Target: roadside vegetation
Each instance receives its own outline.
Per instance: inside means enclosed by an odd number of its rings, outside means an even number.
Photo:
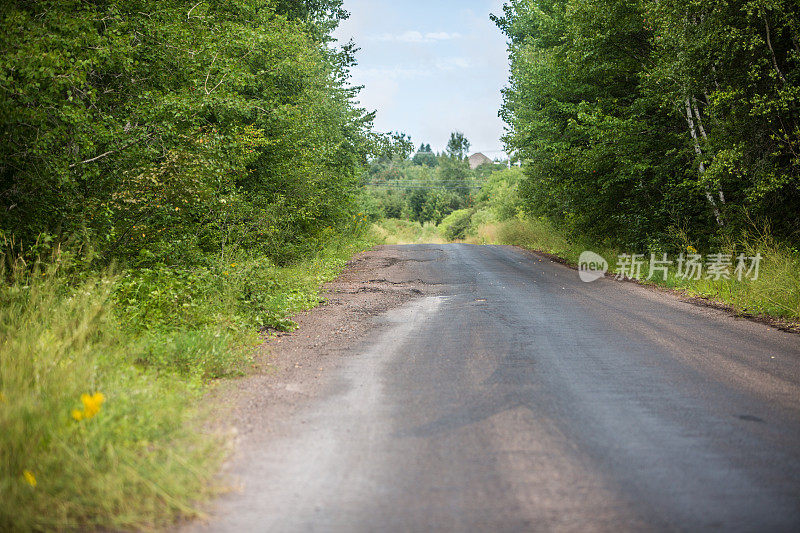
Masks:
[[[699,2],[647,0],[632,2],[606,0],[587,2],[509,2],[494,20],[510,41],[511,76],[501,113],[509,127],[506,148],[522,161],[525,177],[518,186],[524,219],[497,227],[498,239],[557,253],[574,262],[582,249],[604,252],[610,263],[620,254],[686,253],[763,256],[758,280],[683,280],[671,275],[666,284],[730,303],[744,312],[800,319],[800,113],[800,13],[794,0],[748,0]]]
[[[250,368],[252,352],[264,327],[289,330],[295,326],[288,316],[317,305],[320,284],[336,276],[350,256],[372,244],[371,237],[347,237],[327,244],[321,252],[285,266],[277,266],[262,258],[243,259],[206,270],[161,272],[157,269],[69,274],[59,258],[27,268],[19,259],[3,272],[7,281],[0,291],[0,336],[3,340],[0,355],[0,461],[0,530],[145,529],[167,525],[178,516],[195,516],[197,502],[215,491],[211,480],[227,449],[223,435],[210,434],[202,428],[205,413],[199,400],[215,379],[242,375]]]
[[[401,219],[381,219],[374,223],[372,230],[379,241],[383,244],[391,245],[435,243],[442,243],[447,242],[440,234],[437,226],[432,222],[428,221],[423,224],[418,222]]]
[[[712,250],[738,240],[753,226],[769,226],[772,237],[794,248],[800,243],[800,17],[795,0],[628,1],[608,0],[576,2],[556,0],[534,3],[513,0],[495,20],[510,42],[511,77],[501,113],[509,127],[505,140],[508,150],[525,163],[520,195],[528,214],[543,216],[573,235],[583,235],[639,251],[675,245],[674,235],[681,233],[698,249]]]
[[[249,370],[253,348],[263,331],[292,329],[291,313],[317,305],[320,284],[335,276],[352,254],[370,245],[369,223],[361,208],[360,176],[367,159],[392,150],[392,139],[371,133],[372,116],[352,103],[356,91],[347,87],[348,70],[353,64],[353,45],[335,45],[329,35],[345,14],[340,1],[288,2],[273,0],[219,2],[89,1],[4,2],[0,15],[0,311],[0,530],[110,530],[149,529],[169,524],[179,516],[194,516],[196,503],[215,490],[211,480],[226,450],[224,438],[204,432],[201,397],[217,379],[241,375]]]

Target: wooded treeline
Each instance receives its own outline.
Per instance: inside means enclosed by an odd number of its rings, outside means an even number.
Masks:
[[[476,194],[493,171],[506,168],[506,163],[489,163],[472,169],[467,159],[470,143],[463,133],[458,131],[451,133],[445,152],[434,153],[429,144],[422,143],[413,155],[413,144],[404,137],[396,139],[390,150],[372,159],[364,175],[367,193],[363,202],[363,211],[371,221],[383,219],[404,219],[416,222],[438,224],[452,212],[472,206],[475,202]]]
[[[23,248],[47,241],[66,241],[95,257],[137,266],[153,264],[196,264],[236,247],[283,262],[318,246],[320,237],[353,223],[360,171],[375,140],[370,132],[372,116],[352,103],[356,89],[348,88],[348,68],[354,64],[354,45],[331,46],[331,32],[345,15],[340,0],[54,0],[3,2],[0,15],[0,232]]]
[[[511,0],[494,20],[510,40],[511,75],[501,114],[509,126],[506,144],[525,164],[526,179],[520,189],[528,212],[544,215],[576,233],[643,249],[666,246],[680,233],[696,242],[710,244],[728,237],[739,238],[743,228],[769,223],[775,236],[792,243],[800,242],[800,23],[800,8],[796,0]]]

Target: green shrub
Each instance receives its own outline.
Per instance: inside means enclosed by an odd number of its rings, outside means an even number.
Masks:
[[[497,222],[496,216],[491,209],[483,208],[478,210],[471,216],[469,226],[466,232],[467,236],[476,236],[480,227]]]
[[[475,209],[462,209],[453,212],[443,219],[439,226],[439,231],[442,236],[449,241],[465,239],[467,230],[470,225],[470,221]]]
[[[518,191],[518,185],[523,177],[521,169],[515,167],[510,169],[506,169],[492,173],[484,184],[478,197],[479,201],[485,204],[491,211],[497,220],[501,221],[511,219],[520,214],[522,210],[522,203]]]

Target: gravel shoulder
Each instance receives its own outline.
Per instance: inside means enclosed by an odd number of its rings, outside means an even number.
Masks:
[[[248,463],[248,458],[269,442],[292,432],[290,422],[296,413],[324,391],[355,346],[382,324],[374,319],[417,298],[439,294],[441,286],[416,252],[399,247],[378,246],[353,257],[347,264],[340,276],[324,285],[321,292],[323,302],[315,308],[292,317],[299,327],[295,332],[273,332],[267,337],[255,356],[253,373],[244,378],[232,380],[217,387],[206,400],[210,408],[216,410],[215,432],[233,433],[234,451],[220,473],[223,490],[233,497],[244,488],[238,482],[238,471]],[[179,526],[178,530],[191,531],[203,524],[191,523]],[[213,516],[215,504],[205,510]]]

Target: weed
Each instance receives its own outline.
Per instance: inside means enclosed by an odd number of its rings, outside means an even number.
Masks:
[[[373,231],[384,244],[409,244],[440,243],[447,242],[439,234],[436,225],[431,222],[427,222],[423,225],[418,222],[414,222],[400,219],[385,219],[377,222],[373,225]]]
[[[66,274],[57,262],[31,267],[23,259],[6,257],[5,284],[0,285],[0,504],[0,530],[149,529],[169,524],[177,516],[195,516],[193,503],[214,492],[209,482],[223,457],[222,438],[197,430],[203,419],[196,410],[208,380],[242,374],[247,367],[252,346],[258,341],[258,330],[268,327],[292,328],[291,314],[318,304],[320,284],[334,277],[354,253],[373,243],[371,236],[331,239],[317,255],[290,266],[277,267],[266,259],[243,257],[188,271],[161,267],[124,271],[118,275],[81,273],[82,281]]]

